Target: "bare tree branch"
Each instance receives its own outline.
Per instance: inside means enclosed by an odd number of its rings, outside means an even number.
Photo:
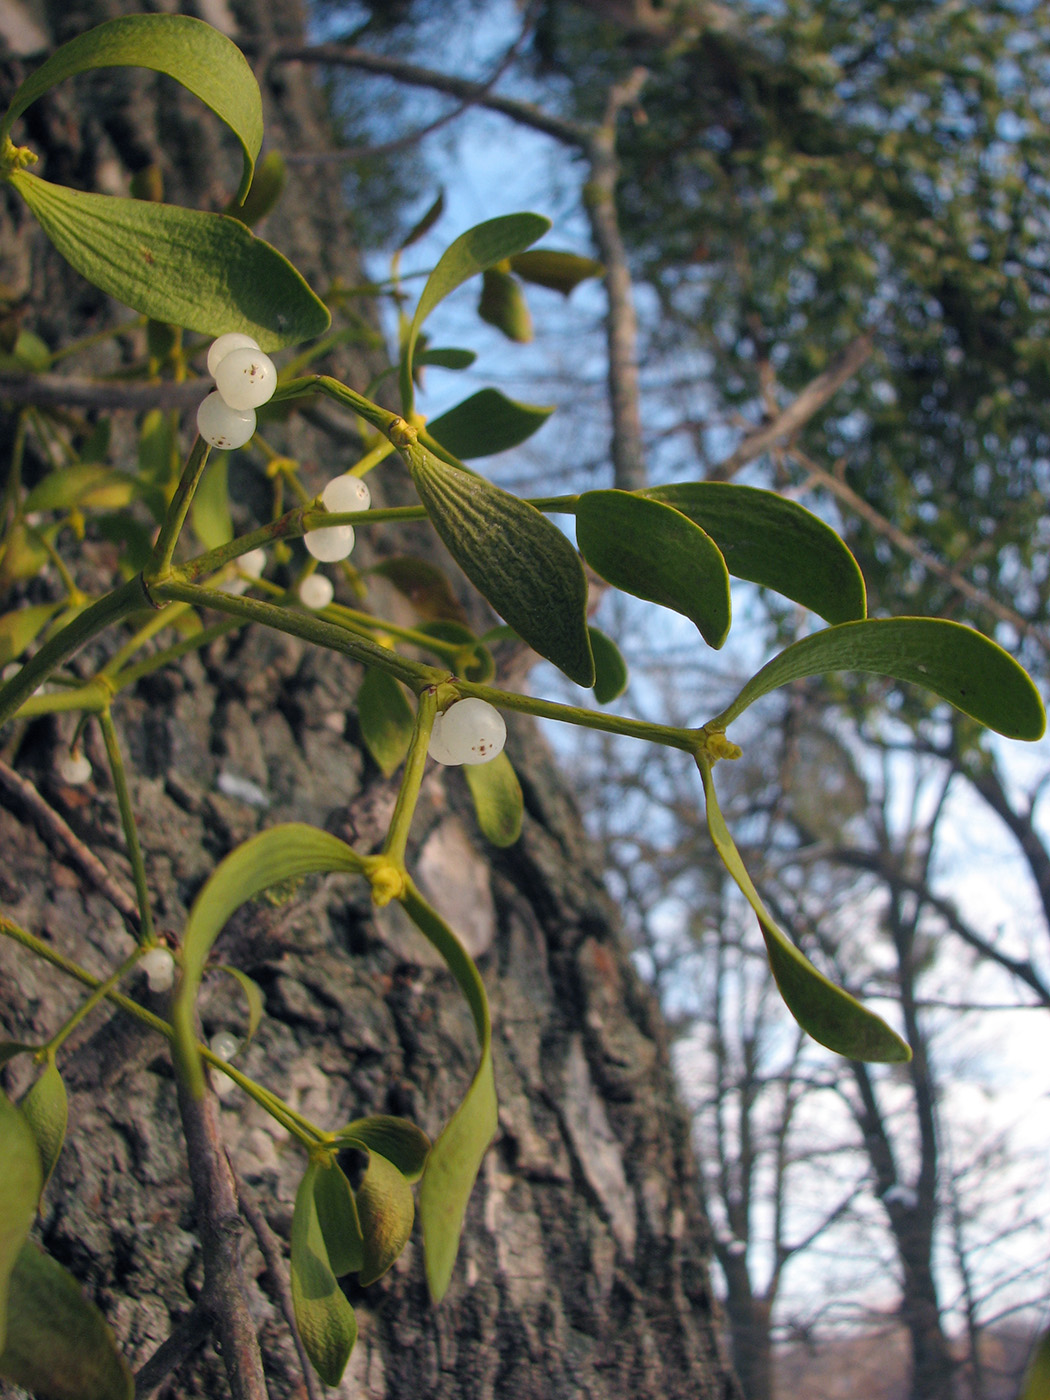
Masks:
[[[828,368],[815,378],[769,423],[749,434],[730,457],[709,472],[709,480],[729,481],[745,465],[799,431],[814,416],[821,410],[841,387],[854,377],[871,355],[874,345],[870,335],[864,334],[857,337]]]

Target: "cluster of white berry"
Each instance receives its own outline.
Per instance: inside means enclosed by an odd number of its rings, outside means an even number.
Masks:
[[[218,337],[210,347],[207,359],[208,371],[216,381],[216,389],[200,405],[196,416],[199,434],[213,447],[229,450],[244,446],[256,431],[256,409],[273,397],[277,383],[277,371],[271,359],[262,352],[254,339],[244,333],[232,332]]]
[[[347,558],[354,548],[355,534],[353,526],[344,524],[308,531],[303,538],[305,547],[314,558],[323,562],[336,562]],[[322,493],[322,502],[327,510],[334,513],[348,513],[368,510],[371,502],[370,490],[361,478],[345,474],[330,480]]]
[[[428,746],[429,756],[445,766],[483,764],[491,761],[503,750],[506,738],[506,725],[500,713],[486,701],[471,697],[457,702],[436,717]]]

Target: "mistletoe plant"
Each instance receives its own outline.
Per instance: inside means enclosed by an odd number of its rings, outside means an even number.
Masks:
[[[382,1277],[407,1243],[418,1197],[430,1294],[439,1301],[449,1285],[468,1199],[498,1118],[484,983],[456,935],[420,894],[405,863],[409,833],[428,757],[464,766],[483,835],[498,846],[516,841],[522,820],[522,792],[502,744],[508,709],[678,748],[702,775],[710,834],[722,861],[756,912],[777,988],[805,1031],[838,1054],[877,1062],[906,1060],[909,1048],[882,1019],[822,975],[777,925],[754,887],[717,804],[715,767],[740,755],[726,729],[764,694],[800,678],[836,671],[870,672],[919,686],[1008,738],[1038,740],[1045,712],[1030,678],[995,642],[950,621],[916,617],[868,619],[859,565],[831,528],[798,505],[773,493],[733,484],[690,482],[631,493],[612,489],[524,501],[464,464],[524,441],[550,412],[485,389],[427,425],[415,410],[415,380],[422,364],[468,365],[469,351],[427,349],[422,333],[427,317],[452,290],[481,274],[483,315],[519,339],[524,332],[519,278],[568,289],[596,265],[566,253],[532,248],[550,224],[529,212],[491,220],[458,237],[433,269],[401,337],[399,413],[308,366],[332,336],[277,372],[266,353],[325,335],[330,312],[293,267],[246,225],[265,200],[251,184],[263,133],[259,90],[243,55],[217,31],[189,17],[138,16],[110,21],[59,49],[18,90],[0,127],[1,173],[77,271],[146,318],[184,371],[186,331],[219,338],[208,360],[218,388],[201,405],[198,436],[176,478],[166,471],[176,439],[163,414],[147,416],[141,473],[121,473],[91,459],[67,461],[27,491],[20,476],[24,438],[17,441],[8,476],[0,563],[10,584],[54,562],[65,596],[0,615],[0,722],[62,711],[100,724],[136,886],[138,947],[101,981],[1,914],[0,931],[90,990],[81,1007],[41,1045],[3,1043],[0,1060],[31,1055],[41,1072],[18,1106],[0,1094],[0,1374],[50,1395],[130,1396],[132,1381],[102,1321],[68,1275],[28,1239],[41,1194],[63,1144],[66,1110],[58,1053],[74,1027],[104,998],[169,1041],[182,1094],[201,1100],[211,1074],[226,1077],[289,1131],[305,1154],[291,1232],[292,1294],[301,1341],[322,1380],[337,1383],[355,1341],[355,1316],[337,1280],[355,1272],[363,1285]],[[159,939],[112,710],[139,679],[248,623],[272,628],[350,657],[367,669],[357,700],[363,739],[386,775],[401,774],[396,806],[380,853],[362,854],[328,832],[297,823],[266,830],[230,853],[202,888],[176,947]],[[396,900],[448,965],[472,1012],[479,1066],[459,1107],[433,1143],[410,1121],[368,1116],[337,1128],[316,1125],[229,1061],[235,1045],[199,1043],[196,1000],[215,940],[234,910],[273,885],[332,870],[366,880],[377,906]],[[13,125],[31,102],[60,80],[102,65],[142,65],[170,75],[206,103],[237,137],[244,157],[238,205],[220,215],[66,189],[31,174],[34,154],[11,140]],[[588,625],[585,562],[612,587],[687,616],[708,646],[721,648],[731,627],[730,575],[778,592],[828,624],[777,654],[719,713],[695,729],[640,722],[599,708],[623,692],[627,671],[612,641]],[[357,531],[424,518],[505,626],[480,637],[447,618],[406,627],[339,603],[319,565],[345,560]],[[269,395],[281,413],[323,395],[363,426],[367,452],[316,499],[303,489],[296,464],[253,436]],[[101,597],[85,597],[53,542],[64,527],[114,506],[130,574]],[[276,484],[273,517],[246,535],[232,537],[222,472],[204,474],[211,450],[253,441]],[[496,687],[489,644],[513,633],[594,697],[589,705],[558,704]],[[407,464],[420,504],[373,510],[363,478],[396,454]],[[452,597],[433,567],[395,558],[379,568],[408,596]],[[119,644],[88,680],[70,675],[65,663],[95,638],[118,628]],[[121,989],[137,968],[171,1001],[165,1020]],[[303,537],[309,551],[290,587],[266,578],[268,566]],[[26,331],[13,344],[14,363],[37,369],[47,350]],[[241,970],[231,969],[248,996],[251,1035],[262,1013],[261,991]],[[368,1164],[354,1188],[337,1160],[351,1147]],[[74,751],[65,777],[83,781],[91,767]],[[575,516],[576,545],[548,516]],[[141,510],[153,511],[155,536],[142,527]],[[298,493],[299,504],[284,510],[284,489]]]

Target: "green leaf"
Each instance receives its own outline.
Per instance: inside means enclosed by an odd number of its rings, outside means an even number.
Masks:
[[[609,583],[624,592],[666,606],[690,618],[708,644],[717,649],[724,644],[731,622],[729,577],[724,558],[709,535],[676,509],[645,497],[618,490],[602,490],[580,495],[576,510],[577,541],[588,564]]]
[[[414,1204],[412,1192],[405,1178],[395,1166],[379,1153],[369,1152],[369,1165],[355,1195],[364,1243],[364,1262],[358,1275],[361,1286],[367,1286],[379,1279],[399,1257],[410,1235],[414,1218]]]
[[[423,238],[439,220],[445,209],[445,194],[442,188],[428,208],[417,222],[409,231],[399,246],[398,251],[402,252]]]
[[[237,1051],[238,1055],[254,1037],[264,1015],[265,1003],[263,993],[258,983],[241,969],[230,964],[221,964],[215,969],[230,976],[238,983],[245,995],[248,1006],[248,1027]]]
[[[411,604],[421,617],[433,620],[450,620],[462,625],[465,615],[462,606],[454,594],[445,572],[431,562],[409,556],[397,556],[380,561],[364,572],[378,575],[388,580]]]
[[[364,860],[344,842],[322,830],[293,822],[270,829],[242,844],[221,862],[198,895],[189,914],[182,943],[182,971],[172,1002],[173,1042],[178,1069],[195,1097],[202,1097],[206,1087],[195,1038],[195,1003],[208,954],[223,926],[238,907],[271,886],[317,872],[340,871],[363,874]]]
[[[355,698],[362,740],[384,776],[388,779],[401,766],[408,752],[414,728],[415,718],[414,711],[398,682],[386,672],[376,668],[369,668]]]
[[[425,1133],[408,1119],[388,1115],[373,1115],[350,1123],[336,1135],[338,1142],[360,1146],[370,1151],[376,1151],[394,1165],[409,1182],[413,1182],[421,1176],[431,1144]]]
[[[536,249],[517,254],[509,259],[511,270],[526,281],[560,292],[567,297],[582,280],[602,277],[605,271],[604,266],[596,260],[571,253],[548,249]]]
[[[470,278],[490,266],[527,248],[550,228],[550,220],[531,213],[519,213],[489,220],[467,231],[454,241],[442,256],[428,278],[411,322],[403,351],[402,387],[408,391],[405,410],[411,407],[411,380],[414,352],[420,329],[429,314],[444,298]]]
[[[286,186],[288,173],[286,161],[279,151],[269,151],[255,169],[250,189],[241,205],[233,204],[224,211],[237,218],[250,229],[260,222],[276,207]]]
[[[710,724],[723,729],[758,698],[796,679],[841,670],[875,673],[922,686],[981,723],[1009,738],[1036,741],[1044,734],[1046,722],[1042,701],[1028,674],[1002,648],[971,628],[946,620],[908,617],[853,622],[822,630],[786,648],[751,679],[727,709]]]
[[[115,66],[140,66],[169,75],[203,101],[235,133],[242,148],[244,169],[238,198],[247,192],[263,135],[263,116],[260,92],[250,66],[238,48],[217,29],[201,21],[183,16],[133,15],[108,21],[62,45],[20,85],[13,97],[0,128],[0,146],[16,120],[28,106],[51,87],[64,79],[94,69]]]
[[[477,361],[477,352],[453,347],[429,347],[417,355],[415,361],[416,367],[433,366],[459,371],[467,369]]]
[[[497,328],[509,339],[518,343],[529,343],[533,338],[532,319],[522,290],[518,282],[506,272],[498,268],[485,269],[482,275],[482,290],[478,306],[478,313],[481,319]]]
[[[488,763],[464,765],[462,769],[470,790],[480,830],[490,843],[501,848],[508,847],[517,841],[521,833],[523,814],[523,798],[521,786],[516,773],[505,752],[500,753]]]
[[[228,490],[228,454],[216,451],[210,457],[191,502],[191,521],[194,532],[204,549],[211,550],[219,547],[234,538]]]
[[[72,1275],[34,1244],[27,1240],[20,1252],[12,1275],[6,1346],[0,1354],[0,1374],[43,1400],[133,1400],[134,1380],[100,1311],[85,1296]]]
[[[619,697],[626,689],[629,677],[626,663],[618,647],[606,634],[592,625],[589,632],[595,663],[596,677],[593,689],[596,701],[600,704],[607,704]]]
[[[8,1310],[9,1283],[35,1215],[43,1181],[40,1157],[34,1134],[24,1114],[0,1091],[0,1352],[4,1351]]]
[[[450,454],[464,460],[492,455],[519,445],[539,430],[554,411],[554,407],[521,403],[508,398],[497,390],[487,387],[428,423],[426,431]]]
[[[671,485],[649,489],[644,495],[672,506],[710,534],[723,555],[731,575],[765,586],[812,610],[831,624],[863,619],[867,613],[864,581],[856,560],[834,530],[798,504],[772,492],[731,483],[704,482]]]
[[[1029,1363],[1018,1400],[1050,1400],[1050,1329],[1041,1335]]]
[[[290,1269],[293,1306],[297,1327],[308,1357],[323,1382],[333,1387],[339,1383],[356,1340],[357,1330],[356,1318],[333,1273],[315,1202],[315,1182],[322,1167],[311,1161],[297,1192],[292,1223]]]
[[[402,449],[421,499],[441,539],[473,584],[504,619],[538,653],[554,663],[575,683],[589,687],[594,683],[594,668],[586,622],[586,579],[575,550],[560,530],[534,507],[483,479],[439,461],[417,442]]]
[[[158,495],[134,476],[95,463],[82,463],[52,471],[40,481],[26,497],[23,508],[27,512],[68,510],[75,506],[97,509],[119,509],[147,494]]]
[[[705,791],[708,827],[717,851],[726,868],[757,915],[774,978],[785,1003],[801,1027],[815,1040],[847,1058],[878,1062],[903,1062],[912,1057],[908,1045],[880,1018],[820,973],[773,921],[754,886],[727,827],[719,807],[712,778],[710,759],[696,758]]]
[[[0,668],[20,656],[45,627],[62,605],[61,601],[21,607],[0,617]]]
[[[422,1178],[419,1206],[424,1238],[426,1275],[432,1300],[439,1302],[447,1290],[456,1258],[466,1209],[483,1156],[497,1129],[498,1115],[491,1051],[491,1027],[486,993],[477,968],[453,932],[410,883],[401,901],[408,915],[441,955],[471,1007],[482,1058],[463,1101],[432,1146]]]
[[[337,1163],[330,1166],[320,1164],[314,1180],[314,1202],[331,1269],[337,1278],[362,1269],[365,1259],[363,1234],[353,1191],[345,1174]]]
[[[68,1102],[65,1086],[54,1060],[51,1056],[41,1073],[21,1100],[19,1106],[34,1135],[39,1153],[42,1172],[41,1192],[45,1189],[60,1155],[66,1134],[68,1115]]]
[[[60,253],[90,282],[145,315],[212,336],[239,330],[251,335],[265,351],[320,335],[331,323],[328,311],[293,266],[273,247],[255,236],[236,218],[172,206],[71,190],[17,170],[9,176]]]

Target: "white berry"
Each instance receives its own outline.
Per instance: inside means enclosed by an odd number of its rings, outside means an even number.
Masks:
[[[175,977],[175,962],[172,954],[167,948],[158,946],[151,949],[140,959],[140,967],[147,977],[150,990],[154,992],[162,992],[172,989]]]
[[[217,369],[223,358],[234,350],[245,348],[258,350],[259,346],[253,338],[244,333],[236,332],[230,332],[220,336],[214,341],[209,349],[207,359],[207,371],[214,378]]]
[[[92,775],[92,764],[85,754],[79,751],[73,752],[63,751],[58,757],[56,766],[60,778],[69,785],[81,785],[89,781]]]
[[[238,568],[244,573],[255,579],[260,578],[265,567],[266,561],[266,552],[259,547],[241,555],[237,562]]]
[[[273,361],[258,348],[243,347],[233,350],[222,358],[214,373],[217,391],[231,408],[243,410],[256,408],[267,402],[274,394],[277,382],[277,371]]]
[[[220,449],[231,450],[245,445],[256,432],[256,416],[254,409],[238,410],[229,406],[217,390],[205,397],[197,412],[197,424],[199,435],[212,446]]]
[[[354,548],[355,534],[353,527],[348,525],[342,525],[323,528],[307,532],[303,537],[305,547],[312,556],[321,562],[335,562],[347,558]]]
[[[322,502],[328,510],[334,513],[364,511],[369,508],[371,501],[369,488],[361,478],[345,474],[329,481],[322,494]]]
[[[304,578],[299,586],[298,592],[301,603],[312,610],[319,610],[324,608],[333,601],[334,589],[332,582],[324,574],[313,573]]]
[[[428,745],[428,755],[437,762],[445,766],[459,766],[463,761],[459,751],[450,749],[444,736],[444,714],[436,714]]]
[[[240,1044],[238,1037],[228,1031],[224,1030],[216,1033],[209,1042],[209,1047],[218,1059],[229,1061],[236,1054]]]
[[[478,698],[469,698],[452,705],[440,718],[440,724],[435,727],[438,753],[435,749],[433,732],[428,750],[439,762],[472,765],[485,763],[494,759],[504,748],[506,737],[506,725],[500,713],[487,702]],[[442,753],[449,754],[451,758],[441,757]]]

